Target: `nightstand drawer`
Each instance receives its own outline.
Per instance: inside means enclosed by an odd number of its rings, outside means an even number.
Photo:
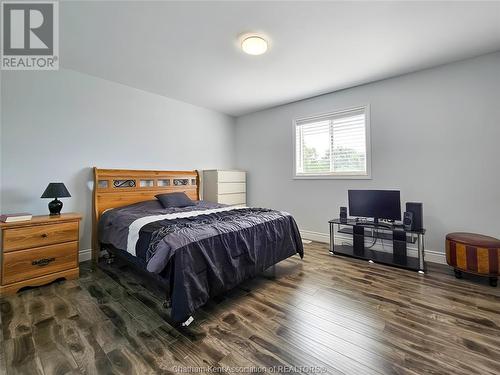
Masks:
[[[70,242],[61,244],[47,246],[25,250],[16,251],[4,254],[2,272],[2,284],[4,285],[37,277],[68,269],[75,268],[78,266],[78,242]]]
[[[3,235],[3,251],[5,252],[60,243],[74,241],[78,241],[78,222],[71,222],[52,224],[48,224],[17,228],[12,228],[4,230]]]

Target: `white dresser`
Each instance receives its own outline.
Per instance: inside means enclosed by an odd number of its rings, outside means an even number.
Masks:
[[[246,174],[244,171],[230,170],[205,170],[203,173],[203,199],[207,201],[224,204],[233,205],[246,205]]]

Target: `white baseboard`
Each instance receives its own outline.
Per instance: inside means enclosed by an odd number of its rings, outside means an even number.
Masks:
[[[329,234],[305,230],[300,230],[301,236],[305,239],[325,243],[330,243],[330,238]],[[441,264],[446,264],[446,258],[444,252],[433,250],[425,249],[425,258],[426,262],[429,262]],[[335,234],[335,243],[339,245],[343,242],[352,242],[352,237],[343,235]],[[377,244],[373,247],[374,250],[381,251],[385,251],[389,252],[392,251],[392,245],[385,241],[388,245],[384,246]],[[409,246],[407,250],[409,256],[416,257],[417,255],[417,248]]]
[[[329,243],[330,239],[329,234],[322,233],[318,232],[304,230],[300,230],[300,233],[303,238],[306,239],[319,242],[325,243]]]
[[[427,262],[437,263],[438,264],[447,264],[446,260],[446,256],[445,253],[433,250],[425,250],[425,258]]]
[[[82,262],[87,261],[92,259],[92,249],[83,249],[79,251],[79,262]]]

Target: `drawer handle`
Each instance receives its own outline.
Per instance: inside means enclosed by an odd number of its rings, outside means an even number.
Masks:
[[[56,260],[55,259],[54,257],[50,258],[44,258],[37,260],[32,261],[32,265],[35,266],[39,266],[41,267],[46,266],[52,262]]]
[[[48,236],[48,234],[44,233],[40,236],[43,238],[47,238]]]

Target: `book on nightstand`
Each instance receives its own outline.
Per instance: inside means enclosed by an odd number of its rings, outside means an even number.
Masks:
[[[9,223],[13,222],[28,221],[32,219],[32,214],[28,213],[17,213],[13,214],[8,214],[0,215],[0,222]]]

